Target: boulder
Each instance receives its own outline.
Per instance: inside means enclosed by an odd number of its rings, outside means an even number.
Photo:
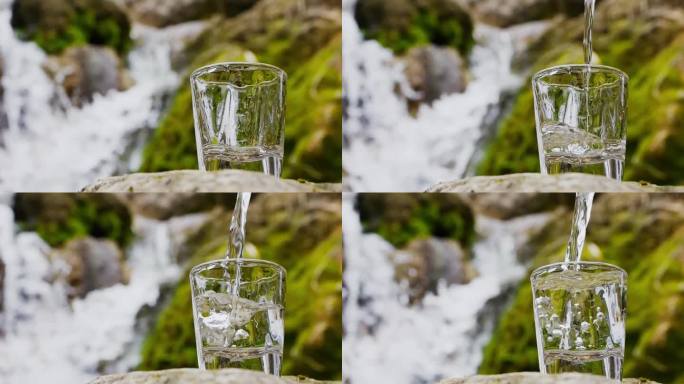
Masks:
[[[615,381],[602,377],[593,375],[574,373],[568,373],[557,375],[545,375],[540,373],[521,372],[519,373],[510,373],[498,375],[480,376],[474,376],[466,378],[455,378],[442,380],[439,384],[608,384],[615,383]],[[624,384],[658,384],[655,382],[643,379],[625,379],[621,381]]]
[[[169,370],[148,372],[136,372],[98,377],[89,384],[198,384],[202,383],[223,384],[242,384],[246,383],[255,384],[285,384],[306,383],[313,384],[317,383],[324,384],[332,384],[340,382],[330,382],[318,381],[301,377],[285,377],[281,378],[254,371],[250,371],[239,369],[229,369],[210,371],[205,371],[197,369],[173,369]]]
[[[113,49],[107,47],[88,46],[70,47],[63,54],[49,58],[44,67],[54,80],[61,85],[71,104],[78,106],[91,102],[96,94],[103,95],[112,90],[123,90],[129,87],[132,81],[125,71],[121,61]]]
[[[98,240],[91,238],[79,238],[70,241],[62,248],[56,251],[55,258],[64,261],[69,267],[69,271],[65,277],[68,284],[72,289],[70,297],[83,297],[94,290],[110,287],[114,285],[127,282],[127,272],[123,264],[124,258],[123,253],[112,240]]]
[[[581,14],[584,9],[584,0],[509,0],[505,1],[495,0],[467,0],[467,3],[475,18],[485,23],[501,27],[506,27],[527,22],[549,18],[561,14],[568,16],[575,16]]]
[[[233,207],[235,202],[235,195],[231,194],[206,194],[186,193],[132,194],[126,193],[119,196],[129,207],[132,212],[150,218],[158,220],[166,220],[172,217],[193,213],[211,210],[214,206]]]
[[[82,192],[153,192],[157,193],[178,192],[327,192],[341,192],[341,184],[317,184],[292,180],[280,180],[262,173],[237,170],[226,170],[215,172],[208,172],[189,170],[174,171],[153,173],[141,173],[110,177],[100,179],[93,184],[83,188]]]
[[[442,281],[448,285],[457,284],[466,284],[476,275],[476,271],[468,261],[467,254],[459,244],[452,240],[433,238],[426,239],[415,239],[405,248],[397,251],[390,255],[395,268],[395,280],[400,283],[407,282],[407,292],[411,304],[419,303],[428,292],[437,293],[438,286]]]
[[[574,208],[575,194],[547,193],[549,194],[537,193],[474,193],[472,194],[463,195],[463,199],[467,201],[475,212],[482,214],[486,216],[502,220],[508,220],[518,216],[531,214],[546,211],[550,211],[560,206],[564,206],[570,209]]]
[[[559,175],[544,175],[536,173],[520,173],[500,176],[478,176],[452,181],[441,182],[428,188],[427,192],[459,192],[463,193],[504,192],[531,193],[529,192],[545,193],[606,192],[684,192],[684,187],[672,186],[658,186],[643,182],[621,182],[602,176],[574,173]]]
[[[125,6],[129,11],[133,19],[142,23],[158,27],[162,27],[176,24],[188,21],[206,18],[216,14],[221,14],[227,16],[234,16],[252,7],[259,0],[232,0],[228,1],[222,0],[119,0],[119,3]]]
[[[466,88],[467,83],[465,62],[455,49],[448,47],[439,47],[431,45],[411,48],[404,57],[406,78],[413,89],[420,96],[414,101],[431,103],[444,95],[455,93],[462,93]]]

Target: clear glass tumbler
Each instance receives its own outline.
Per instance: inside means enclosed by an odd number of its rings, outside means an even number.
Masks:
[[[534,97],[537,139],[542,174],[556,174],[570,172],[576,172],[603,175],[618,180],[622,179],[626,145],[626,119],[628,88],[628,77],[624,72],[611,67],[596,65],[565,65],[545,69],[534,75],[532,82]]]
[[[241,169],[261,172],[280,177],[282,160],[284,151],[284,127],[286,103],[286,72],[271,65],[256,63],[219,63],[200,68],[193,72],[190,79],[192,92],[195,134],[199,166],[201,170]]]
[[[531,275],[533,295],[534,316],[540,371],[546,374],[553,374],[567,372],[580,372],[601,375],[611,379],[621,379],[625,344],[626,286],[627,275],[624,270],[609,264],[592,262],[550,264],[537,269]]]
[[[191,271],[190,275],[196,343],[199,368],[206,369],[239,368],[262,371],[276,376],[280,375],[282,354],[284,339],[284,325],[283,320],[286,271],[280,265],[268,261],[249,259],[226,259],[197,265]]]

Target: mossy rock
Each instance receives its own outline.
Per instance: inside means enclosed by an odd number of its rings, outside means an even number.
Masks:
[[[128,209],[115,195],[70,194],[17,194],[14,198],[13,207],[17,221],[22,230],[29,231],[36,231],[46,243],[53,247],[59,247],[71,239],[83,236],[111,239],[123,248],[130,244],[134,236],[131,229],[132,217]]]
[[[635,181],[644,180],[654,184],[675,185],[684,183],[684,162],[679,155],[684,148],[684,134],[681,123],[684,119],[684,98],[680,97],[684,89],[684,58],[681,53],[684,49],[684,24],[664,15],[677,11],[664,5],[648,14],[641,12],[637,1],[604,0],[597,8],[594,36],[594,50],[600,63],[622,69],[630,76],[627,123],[627,148],[624,179]],[[539,165],[531,85],[528,79],[519,91],[511,110],[499,123],[497,134],[488,145],[483,158],[478,167],[478,174],[489,175],[539,171]],[[551,26],[548,33],[530,47],[526,56],[517,62],[519,66],[531,65],[532,72],[555,65],[583,62],[581,43],[583,19],[579,18],[558,20]]]
[[[360,0],[356,3],[355,17],[366,38],[378,40],[381,44],[399,54],[406,52],[411,47],[430,44],[453,47],[463,55],[467,54],[474,45],[473,30],[473,22],[469,14],[456,2],[448,0]]]
[[[50,54],[59,53],[70,46],[89,44],[108,46],[114,49],[121,54],[127,52],[132,45],[130,34],[131,26],[126,13],[110,0],[15,0],[12,6],[12,17],[11,24],[21,39],[34,41],[45,51]]]
[[[298,1],[288,0],[262,1],[236,18],[214,20],[206,30],[186,48],[184,56],[188,70],[212,63],[228,61],[248,61],[255,60],[282,67],[288,74],[287,109],[285,128],[285,155],[282,176],[286,178],[303,179],[314,182],[341,182],[341,170],[342,126],[341,31],[340,23],[315,14],[313,10],[302,10]],[[141,172],[154,172],[181,169],[197,168],[191,99],[187,73],[168,110],[144,151]]]
[[[684,337],[684,329],[681,324],[684,302],[682,295],[682,282],[684,278],[684,216],[669,207],[682,207],[684,202],[679,195],[601,195],[596,203],[589,229],[583,259],[606,262],[623,267],[628,273],[626,344],[624,377],[644,377],[666,383],[676,383],[684,381],[684,367],[672,363],[684,359],[680,346]],[[519,285],[515,298],[499,322],[492,338],[485,349],[484,358],[479,369],[480,373],[496,373],[538,370],[530,282],[526,279]],[[532,238],[529,245],[533,268],[562,260],[571,220],[571,210],[557,212],[549,224]]]
[[[432,237],[452,239],[460,243],[464,249],[469,249],[475,239],[475,219],[472,210],[457,195],[441,194],[430,195],[412,194],[360,194],[357,200],[357,206],[362,224],[365,232],[376,232],[396,247],[401,248],[414,239]]]
[[[267,259],[278,263],[287,268],[285,326],[285,346],[283,364],[283,375],[301,375],[321,379],[341,379],[342,304],[341,299],[342,253],[341,206],[338,195],[283,195],[260,195],[253,199],[248,218],[247,239],[252,246],[246,247],[246,257]],[[171,301],[162,312],[143,344],[141,370],[150,370],[197,366],[189,282],[185,277],[178,285]],[[226,250],[226,230],[230,216],[228,210],[216,210],[208,223],[187,241],[188,266],[223,257]]]

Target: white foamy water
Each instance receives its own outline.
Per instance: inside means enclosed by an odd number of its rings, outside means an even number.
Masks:
[[[479,275],[466,285],[440,285],[437,294],[427,293],[420,306],[407,306],[404,290],[394,280],[394,270],[388,256],[395,249],[377,234],[363,234],[358,214],[354,209],[354,196],[346,193],[343,202],[345,254],[344,291],[344,313],[345,337],[343,341],[343,374],[350,383],[385,383],[400,384],[431,383],[446,377],[457,377],[474,374],[481,361],[483,348],[491,336],[495,319],[487,313],[493,310],[488,302],[499,297],[525,277],[526,268],[517,260],[517,250],[525,241],[530,230],[544,225],[548,219],[548,214],[531,215],[505,221],[478,216],[476,228],[479,238],[473,249],[473,264]]]
[[[346,191],[421,191],[440,181],[458,179],[472,172],[472,161],[479,151],[489,119],[498,114],[505,93],[519,89],[523,78],[512,71],[511,64],[514,54],[522,41],[544,30],[546,23],[532,23],[503,30],[479,24],[475,30],[476,45],[469,57],[469,83],[464,93],[445,96],[434,102],[432,106],[423,105],[414,119],[407,110],[406,99],[395,92],[397,86],[409,95],[412,91],[403,73],[403,66],[394,56],[392,52],[373,40],[365,41],[353,15],[355,0],[343,0],[343,79],[343,89],[347,103],[344,125],[345,147],[343,151],[344,168],[347,173],[344,181]]]
[[[170,58],[172,50],[183,41],[183,37],[195,33],[202,27],[202,23],[191,23],[159,29],[136,25],[131,32],[137,46],[128,56],[129,70],[135,84],[125,92],[111,91],[104,95],[95,95],[93,102],[79,109],[69,105],[64,97],[59,97],[60,90],[41,68],[47,56],[35,43],[18,41],[10,25],[11,15],[10,0],[0,0],[0,54],[4,62],[4,72],[1,82],[5,91],[4,102],[9,126],[0,128],[0,191],[76,191],[102,177],[135,169],[139,166],[142,149],[135,136],[143,130],[155,128],[162,107],[161,97],[178,86],[179,76],[171,68]]]
[[[16,233],[12,209],[5,205],[0,205],[0,256],[7,267],[3,292],[5,301],[2,326],[4,335],[0,335],[0,374],[2,384],[14,384],[47,382],[57,384],[75,384],[90,381],[101,373],[124,372],[136,366],[140,359],[139,353],[145,330],[137,329],[138,315],[145,306],[155,306],[160,296],[160,288],[166,284],[173,284],[178,280],[180,269],[176,263],[174,250],[187,228],[198,225],[205,219],[202,215],[191,215],[172,219],[164,222],[138,217],[134,219],[135,242],[126,253],[127,265],[130,269],[130,279],[127,285],[118,284],[111,287],[92,291],[83,298],[68,300],[67,287],[57,276],[68,271],[68,266],[50,258],[50,247],[35,233],[24,232]]]

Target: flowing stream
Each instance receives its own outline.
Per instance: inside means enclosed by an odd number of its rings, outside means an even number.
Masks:
[[[4,304],[0,326],[0,376],[4,383],[11,384],[47,382],[57,384],[85,383],[103,373],[124,372],[136,366],[140,360],[140,349],[144,336],[148,330],[144,325],[144,314],[159,303],[162,286],[175,284],[180,277],[180,269],[175,259],[175,249],[181,243],[188,228],[198,226],[206,220],[204,213],[177,217],[164,221],[157,221],[138,216],[134,218],[135,242],[125,252],[130,275],[128,284],[120,284],[92,291],[82,298],[68,299],[68,286],[59,276],[68,272],[68,265],[51,257],[52,250],[37,234],[30,232],[17,232],[11,207],[0,204],[0,257],[5,264],[6,272],[3,290]]]
[[[515,91],[522,85],[523,77],[513,72],[511,63],[515,53],[528,38],[544,31],[547,24],[543,22],[525,24],[503,30],[480,24],[475,29],[476,45],[468,58],[470,81],[464,93],[445,96],[430,105],[422,105],[415,119],[408,112],[406,98],[397,94],[398,87],[406,95],[413,93],[403,73],[403,65],[394,56],[392,52],[373,40],[364,40],[354,16],[355,0],[343,0],[343,89],[345,100],[344,143],[343,156],[345,172],[345,189],[355,191],[422,191],[436,182],[456,179],[473,174],[487,135],[500,116],[506,95]]]
[[[377,234],[363,233],[358,214],[354,209],[354,196],[346,193],[343,201],[345,257],[343,322],[345,326],[343,372],[348,383],[385,383],[400,384],[431,383],[446,377],[459,377],[474,374],[482,358],[482,349],[489,339],[495,324],[495,314],[510,291],[525,275],[527,268],[517,259],[517,251],[524,243],[530,230],[544,225],[550,217],[546,214],[531,215],[503,221],[478,215],[476,227],[479,239],[474,246],[472,262],[479,275],[467,284],[446,286],[442,283],[437,294],[427,293],[419,307],[403,304],[404,289],[394,279],[394,269],[388,255],[396,250]]]
[[[200,21],[158,29],[135,24],[131,34],[137,45],[127,58],[128,68],[135,84],[125,92],[111,91],[104,95],[95,95],[93,102],[78,108],[71,106],[65,97],[59,97],[63,91],[44,73],[43,66],[47,56],[35,43],[19,41],[11,27],[11,0],[0,0],[0,55],[5,63],[1,85],[4,89],[4,107],[7,117],[7,126],[0,125],[0,191],[76,191],[102,177],[138,169],[141,161],[142,146],[150,131],[156,126],[163,104],[163,97],[178,86],[179,76],[171,67],[171,52],[181,44],[184,37],[198,32],[204,26]]]

